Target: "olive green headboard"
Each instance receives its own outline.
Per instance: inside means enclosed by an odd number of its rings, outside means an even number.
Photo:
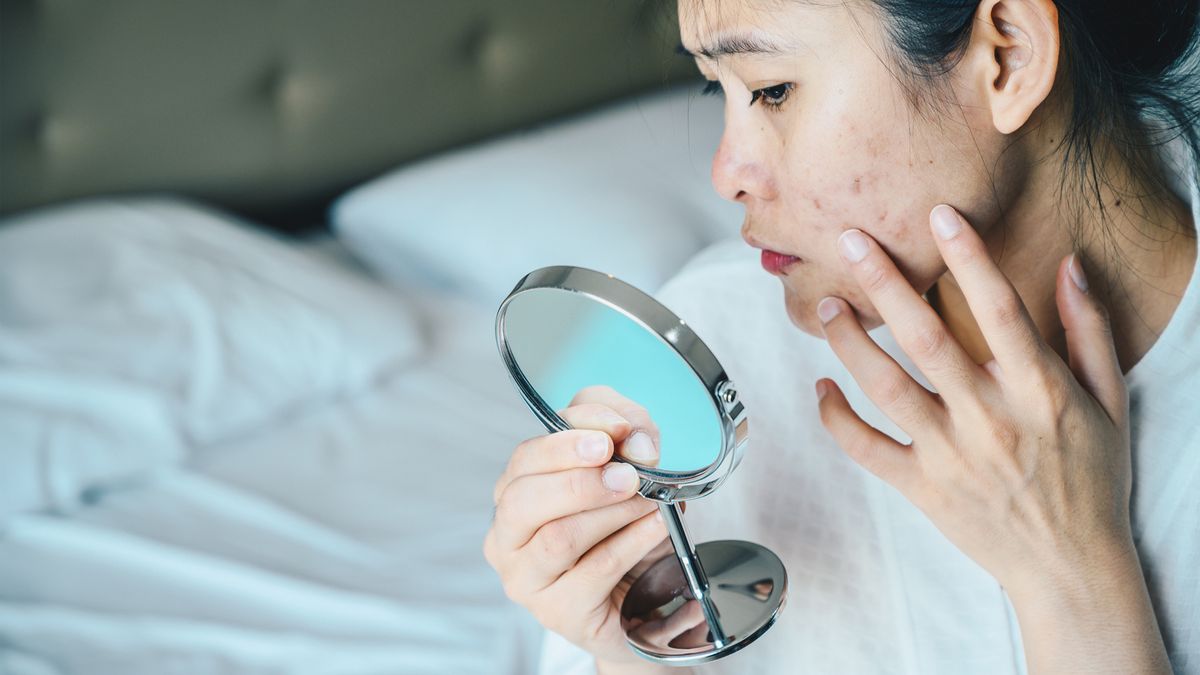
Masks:
[[[691,66],[672,52],[678,37],[672,0],[0,0],[0,214],[75,197],[118,192],[173,191],[206,200],[285,228],[318,222],[328,201],[340,191],[391,166],[490,135],[527,126],[621,96],[695,75]]]

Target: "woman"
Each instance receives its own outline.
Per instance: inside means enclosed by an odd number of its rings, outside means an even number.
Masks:
[[[1007,638],[1029,672],[1200,673],[1200,537],[1194,528],[1200,481],[1200,375],[1171,372],[1200,363],[1194,215],[1168,184],[1196,180],[1196,167],[1163,163],[1162,144],[1177,138],[1195,156],[1196,79],[1178,67],[1194,40],[1197,0],[1146,2],[1135,8],[1098,0],[883,0],[837,3],[682,0],[679,5],[682,46],[726,101],[725,130],[711,170],[717,191],[745,206],[744,239],[762,252],[762,266],[782,280],[787,314],[796,327],[827,340],[833,354],[805,353],[816,371],[840,364],[898,431],[888,434],[868,404],[850,406],[859,390],[822,378],[814,384],[820,421],[847,455],[891,486],[1005,592],[1019,636]],[[496,486],[497,516],[483,548],[510,595],[554,631],[591,655],[600,674],[670,671],[636,659],[624,644],[617,615],[624,577],[666,534],[650,503],[632,496],[636,481],[631,467],[610,461],[613,451],[644,463],[656,457],[652,419],[615,393],[587,392],[562,414],[575,429],[523,442]],[[889,636],[874,662],[833,656],[822,662],[832,672],[1001,672],[999,663],[957,643],[949,661],[905,643],[930,637]],[[723,663],[734,672],[791,672],[804,657],[779,639],[769,651],[755,646]],[[890,586],[891,603],[918,615],[923,598],[908,584]],[[882,531],[855,563],[869,564],[896,534]],[[797,632],[824,619],[803,614],[789,619]],[[1129,380],[1143,360],[1153,383]],[[792,398],[792,416],[816,418]],[[877,343],[865,331],[886,324]],[[756,427],[755,453],[762,453],[763,433]]]

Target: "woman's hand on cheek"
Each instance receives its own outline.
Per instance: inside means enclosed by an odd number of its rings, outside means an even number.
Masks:
[[[1086,290],[1086,281],[1073,255],[1064,260],[1058,271],[1057,300],[1069,348],[1069,366],[1043,341],[1014,288],[991,259],[978,235],[953,209],[940,205],[931,215],[933,233],[945,261],[965,295],[995,360],[977,365],[877,243],[856,229],[844,233],[838,242],[849,269],[890,328],[899,345],[927,377],[936,394],[917,383],[869,337],[845,301],[827,297],[817,308],[830,344],[867,396],[913,440],[906,446],[864,423],[832,380],[817,382],[822,421],[843,449],[860,464],[897,488],[925,513],[952,542],[992,574],[1013,596],[1041,594],[1078,585],[1116,565],[1137,567],[1129,523],[1130,461],[1127,395],[1104,309]]]

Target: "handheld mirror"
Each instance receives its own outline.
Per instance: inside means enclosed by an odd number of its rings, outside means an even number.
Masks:
[[[641,656],[662,664],[691,665],[721,658],[748,645],[772,625],[786,596],[786,573],[778,557],[764,547],[745,541],[715,541],[693,546],[684,525],[680,502],[709,495],[735,469],[748,438],[748,419],[735,388],[710,350],[686,323],[647,294],[609,275],[579,267],[557,266],[535,270],[522,279],[499,307],[496,323],[498,348],[511,376],[527,405],[551,433],[572,428],[556,412],[569,407],[576,394],[587,387],[606,386],[646,408],[659,430],[659,459],[653,466],[629,462],[638,470],[640,496],[659,502],[674,553],[653,562],[631,585],[621,605],[622,624],[629,644]]]

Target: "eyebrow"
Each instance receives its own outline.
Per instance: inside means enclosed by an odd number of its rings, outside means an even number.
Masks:
[[[676,54],[714,59],[720,56],[750,54],[778,54],[786,52],[784,48],[759,37],[751,35],[733,35],[719,38],[714,44],[701,46],[695,53],[688,49],[681,43],[676,46]]]

